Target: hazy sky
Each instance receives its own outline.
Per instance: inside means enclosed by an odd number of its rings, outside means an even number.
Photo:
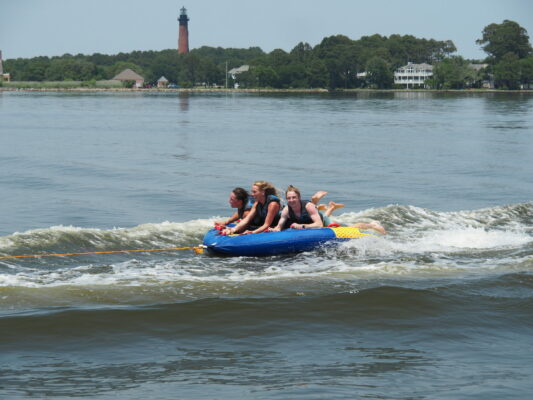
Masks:
[[[485,54],[475,43],[486,25],[509,19],[517,22],[533,36],[533,0],[527,0],[344,0],[271,0],[265,1],[243,0],[60,0],[0,0],[0,46],[4,59],[10,58],[61,55],[65,53],[78,54],[113,54],[138,50],[157,50],[177,48],[177,41],[179,8],[186,6],[189,15],[190,49],[205,46],[244,48],[258,46],[267,52],[280,48],[289,51],[301,41],[315,46],[326,36],[342,34],[354,39],[377,33],[388,36],[392,34],[411,34],[419,38],[453,41],[458,49],[458,54],[466,58],[484,58]]]

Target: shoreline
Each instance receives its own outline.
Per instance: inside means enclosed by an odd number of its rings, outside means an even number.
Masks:
[[[533,94],[533,89],[512,90],[498,89],[392,89],[341,89],[331,90],[322,88],[312,89],[284,89],[262,88],[249,89],[219,88],[179,88],[175,89],[163,88],[90,88],[83,87],[63,88],[26,88],[0,87],[0,92],[78,92],[82,93],[101,92],[145,93],[251,93],[267,93],[294,94],[337,93],[441,93],[459,93],[468,94],[501,93],[528,94]]]

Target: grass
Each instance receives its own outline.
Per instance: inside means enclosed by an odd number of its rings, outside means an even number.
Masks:
[[[63,89],[86,88],[123,88],[122,83],[115,81],[97,81],[94,80],[90,81],[20,81],[2,82],[1,86],[5,88],[22,89]]]

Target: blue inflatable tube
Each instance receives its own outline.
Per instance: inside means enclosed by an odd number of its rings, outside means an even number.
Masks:
[[[212,229],[207,232],[204,237],[203,244],[209,253],[218,255],[235,256],[267,256],[283,254],[295,253],[313,250],[324,244],[344,241],[370,235],[370,233],[351,227],[308,229],[299,230],[289,229],[285,231],[243,235],[230,235],[228,236],[220,235],[218,230]]]

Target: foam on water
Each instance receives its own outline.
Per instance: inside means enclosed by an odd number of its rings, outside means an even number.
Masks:
[[[178,298],[196,298],[204,296],[254,296],[266,291],[270,293],[288,293],[298,286],[301,291],[334,291],[339,287],[355,290],[362,281],[385,279],[463,277],[533,270],[530,215],[533,205],[529,203],[490,209],[444,213],[407,206],[392,206],[339,215],[337,221],[349,224],[361,221],[380,220],[390,233],[385,236],[376,235],[346,242],[339,246],[295,255],[261,258],[247,257],[225,258],[195,255],[192,251],[91,256],[30,259],[0,260],[0,302],[8,303],[13,300],[13,289],[54,290],[57,298],[65,298],[65,292],[82,291],[93,301],[102,297],[102,293],[119,292],[114,301],[126,302],[140,296],[174,295]],[[115,228],[106,230],[59,226],[19,233],[0,238],[0,252],[5,255],[27,253],[52,253],[187,246],[200,244],[203,234],[213,225],[214,218],[182,222],[149,223],[130,228]]]
[[[56,226],[45,229],[32,230],[3,237],[0,237],[0,255],[14,255],[22,251],[34,250],[40,254],[46,253],[48,249],[66,252],[74,248],[92,248],[95,252],[99,249],[112,249],[118,246],[125,248],[134,248],[139,245],[145,248],[186,243],[192,240],[197,241],[201,238],[204,232],[211,227],[213,223],[211,219],[203,219],[177,223],[173,222],[149,223],[130,228],[115,228],[108,230],[75,227],[71,226]]]
[[[531,241],[531,238],[524,232],[500,231],[488,231],[482,228],[466,227],[468,228],[454,228],[443,230],[438,230],[425,232],[424,235],[408,243],[398,244],[397,250],[402,250],[422,252],[454,252],[463,251],[466,249],[501,249],[519,247]]]

